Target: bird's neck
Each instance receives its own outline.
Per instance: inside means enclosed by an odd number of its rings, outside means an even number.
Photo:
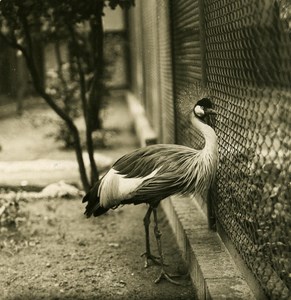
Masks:
[[[205,191],[208,191],[209,188],[214,179],[218,163],[218,154],[217,137],[213,129],[209,126],[196,117],[192,117],[192,123],[195,127],[200,133],[203,137],[205,141],[204,146],[201,150],[194,150],[196,154],[193,157],[193,168],[189,169],[192,174],[192,178],[196,178],[194,180],[193,193],[196,194],[204,195]]]
[[[205,143],[203,149],[202,148],[201,153],[205,154],[209,154],[212,155],[217,153],[217,137],[215,131],[208,125],[197,118],[195,117],[192,118],[192,123],[195,127],[201,134],[203,137],[205,141]]]

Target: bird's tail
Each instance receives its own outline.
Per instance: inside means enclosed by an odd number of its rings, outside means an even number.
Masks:
[[[88,202],[87,203],[84,214],[88,217],[86,218],[88,218],[92,216],[92,213],[95,217],[103,214],[107,212],[108,210],[109,209],[100,206],[100,199],[98,195],[98,190],[100,183],[100,181],[98,181],[93,187],[84,197],[82,201],[82,203]]]

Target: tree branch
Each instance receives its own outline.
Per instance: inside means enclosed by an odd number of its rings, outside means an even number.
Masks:
[[[58,73],[60,80],[62,86],[64,90],[64,103],[66,112],[70,113],[69,112],[69,101],[71,94],[68,88],[66,80],[62,68],[63,64],[60,47],[60,43],[58,39],[56,39],[55,44],[55,53],[58,69]]]
[[[83,112],[85,120],[86,126],[86,144],[90,163],[91,169],[91,184],[95,184],[94,183],[99,177],[99,173],[95,162],[94,155],[94,151],[92,135],[92,123],[90,118],[89,111],[88,111],[90,106],[87,105],[86,88],[85,77],[84,72],[82,68],[80,56],[80,51],[75,32],[73,27],[69,26],[69,30],[76,53],[77,66],[79,77],[81,96]]]
[[[74,56],[76,56],[78,73],[79,74],[80,92],[82,104],[82,108],[85,121],[87,122],[88,117],[87,114],[87,105],[86,90],[85,77],[81,64],[80,57],[79,53],[80,53],[79,45],[78,45],[75,32],[73,27],[68,25],[68,27],[71,37],[71,39],[73,43],[73,45],[76,50],[77,55]]]

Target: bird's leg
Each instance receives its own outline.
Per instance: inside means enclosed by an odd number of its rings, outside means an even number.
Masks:
[[[168,274],[165,270],[164,258],[163,257],[161,241],[161,235],[162,235],[158,227],[157,210],[157,208],[153,208],[154,220],[155,223],[154,227],[154,231],[157,243],[159,254],[160,256],[161,272],[159,276],[155,281],[155,283],[159,283],[163,278],[171,283],[178,285],[185,285],[172,279],[174,277],[183,277],[179,275],[172,275]]]
[[[150,219],[151,214],[153,210],[153,207],[151,206],[150,205],[145,216],[143,220],[144,222],[145,231],[146,245],[146,252],[145,252],[140,256],[145,256],[145,268],[147,268],[149,264],[149,259],[153,261],[153,263],[160,265],[161,263],[158,261],[159,257],[157,257],[151,254],[150,247],[149,231]]]

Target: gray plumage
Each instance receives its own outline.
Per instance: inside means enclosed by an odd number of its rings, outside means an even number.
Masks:
[[[112,167],[94,186],[88,194],[84,197],[83,202],[87,202],[85,213],[88,218],[92,215],[97,216],[105,213],[108,209],[116,207],[123,204],[133,204],[148,203],[150,207],[146,215],[144,220],[146,232],[146,259],[157,259],[150,254],[148,227],[151,213],[153,210],[157,229],[156,208],[161,200],[175,194],[203,194],[209,187],[215,175],[218,161],[217,138],[213,129],[205,123],[205,118],[214,113],[211,101],[207,98],[202,98],[194,107],[191,122],[203,136],[205,141],[204,147],[199,150],[180,145],[172,144],[160,144],[143,147],[121,157]],[[161,258],[162,272],[161,276],[174,283],[166,273],[163,266],[161,250],[159,246],[159,250]],[[156,236],[158,243],[160,236],[158,230]]]

